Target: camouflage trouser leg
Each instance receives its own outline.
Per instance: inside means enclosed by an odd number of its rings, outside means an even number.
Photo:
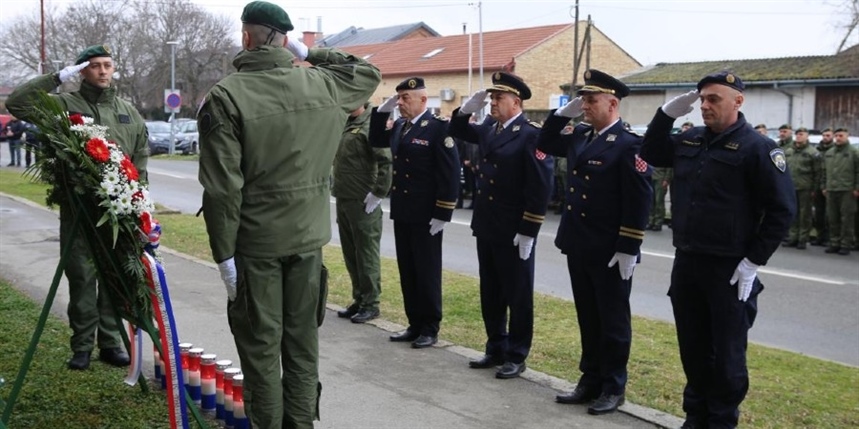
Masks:
[[[239,275],[236,300],[228,304],[229,319],[245,377],[245,404],[247,413],[253,428],[313,428],[313,420],[318,417],[318,332],[317,305],[320,293],[320,272],[322,265],[321,248],[310,252],[273,259],[258,259],[236,254],[236,264]]]

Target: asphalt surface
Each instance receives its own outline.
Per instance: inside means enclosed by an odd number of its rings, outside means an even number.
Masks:
[[[766,266],[759,269],[759,275],[766,288],[759,300],[760,311],[755,326],[748,335],[753,342],[859,367],[859,250],[848,256],[823,254],[823,247],[811,247],[806,250],[782,248],[777,251]],[[673,315],[667,293],[674,253],[671,230],[667,228],[660,232],[647,232],[642,248],[642,262],[636,268],[631,297],[632,312],[636,315],[673,323]],[[156,201],[186,213],[195,213],[200,207],[202,188],[197,179],[197,162],[152,159],[149,166],[151,191]],[[572,301],[572,296],[565,258],[553,244],[560,216],[549,213],[535,246],[536,258],[535,291]],[[455,210],[452,223],[445,227],[443,265],[445,269],[478,277],[475,242],[470,230],[471,210]],[[395,258],[392,222],[386,216],[383,225],[381,252],[383,256]],[[332,218],[333,243],[339,243],[336,225]],[[389,200],[384,200],[383,208],[387,213]]]
[[[336,317],[337,306],[330,306],[325,322],[320,331],[320,376],[324,387],[321,405],[321,421],[316,424],[317,428],[551,428],[634,428],[677,427],[683,422],[679,418],[628,403],[618,413],[597,417],[588,415],[584,406],[559,405],[554,402],[554,395],[573,389],[571,383],[528,369],[520,379],[496,380],[492,370],[474,370],[467,367],[468,359],[479,357],[482,353],[443,341],[433,348],[418,351],[388,340],[389,334],[405,328],[380,320],[361,326]],[[58,215],[27,201],[0,194],[0,275],[40,303],[45,300],[58,260]],[[165,249],[165,265],[180,340],[217,354],[219,359],[238,360],[225,315],[225,292],[214,264]],[[63,279],[52,307],[53,314],[64,318],[68,299],[67,287]],[[152,375],[151,353],[145,353],[145,373]],[[147,340],[143,350],[151,350],[151,343]]]

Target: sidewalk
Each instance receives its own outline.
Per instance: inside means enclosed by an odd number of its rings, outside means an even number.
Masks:
[[[481,356],[480,352],[445,342],[443,327],[439,344],[432,349],[414,350],[405,345],[387,341],[388,334],[405,328],[380,319],[362,326],[336,317],[337,306],[329,305],[329,311],[320,332],[320,376],[323,386],[320,421],[315,428],[574,428],[634,428],[679,427],[683,420],[661,412],[627,403],[620,412],[598,417],[588,415],[584,406],[558,405],[553,400],[557,393],[570,390],[573,384],[528,369],[519,380],[496,380],[492,370],[474,370],[467,367],[468,358]],[[219,359],[239,361],[224,312],[226,295],[215,265],[162,247],[180,340],[217,354]],[[27,201],[0,193],[0,275],[41,303],[46,295],[59,257],[58,215]],[[64,319],[68,293],[64,278],[51,310]],[[152,376],[151,353],[144,353],[146,374]],[[153,349],[147,338],[144,350]]]

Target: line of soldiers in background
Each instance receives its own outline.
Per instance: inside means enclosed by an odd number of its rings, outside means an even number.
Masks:
[[[815,145],[809,142],[809,130],[804,127],[797,128],[795,135],[790,124],[784,124],[779,129],[778,145],[783,149],[795,189],[797,202],[797,214],[792,223],[789,234],[782,246],[805,249],[807,244],[827,246],[825,252],[848,256],[851,249],[857,249],[859,225],[859,217],[855,216],[859,208],[859,148],[851,146],[849,142],[849,132],[848,128],[824,129],[819,143]],[[762,135],[768,135],[765,124],[760,124],[755,127]]]
[[[7,141],[11,160],[7,166],[11,167],[13,166],[22,167],[22,149],[24,153],[25,168],[30,166],[35,155],[35,149],[39,144],[36,135],[38,130],[31,124],[24,121],[20,120],[13,116],[3,128],[0,132],[0,141]]]

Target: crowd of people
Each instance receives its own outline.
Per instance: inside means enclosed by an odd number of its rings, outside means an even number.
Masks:
[[[491,87],[474,93],[448,119],[429,112],[426,79],[416,76],[403,80],[381,106],[368,103],[381,81],[380,71],[369,62],[334,48],[310,48],[285,35],[294,28],[286,11],[270,2],[252,1],[242,13],[242,50],[232,62],[238,71],[218,82],[206,96],[197,114],[201,143],[199,179],[204,189],[202,210],[213,255],[226,291],[228,317],[245,376],[245,408],[254,428],[312,428],[319,411],[318,330],[325,307],[327,280],[321,249],[331,238],[329,188],[336,200],[336,217],[353,300],[338,316],[360,324],[379,317],[381,201],[389,195],[401,291],[409,326],[389,339],[421,350],[437,343],[442,320],[442,245],[445,227],[463,198],[459,178],[464,167],[479,269],[480,306],[486,335],[484,355],[467,363],[471,369],[494,368],[496,379],[517,378],[525,369],[533,339],[535,250],[554,187],[560,194],[556,210],[562,215],[554,244],[565,255],[577,313],[582,351],[579,361],[580,377],[574,391],[555,397],[562,404],[586,404],[591,415],[611,413],[624,403],[632,332],[629,297],[645,231],[660,231],[670,215],[676,256],[669,289],[686,383],[683,393],[684,427],[735,427],[749,384],[745,350],[763,286],[756,274],[780,245],[804,248],[807,242],[828,243],[827,253],[847,254],[854,244],[853,225],[859,188],[859,153],[848,145],[847,129],[824,130],[824,141],[812,148],[802,127],[793,140],[788,126],[780,143],[756,133],[740,111],[746,89],[740,77],[727,71],[703,76],[694,90],[670,100],[657,110],[644,137],[631,131],[620,117],[620,104],[630,91],[620,80],[596,69],[587,70],[574,99],[551,112],[543,125],[528,119],[523,104],[532,96],[527,82],[510,72],[494,72]],[[135,108],[114,95],[112,54],[105,45],[85,48],[74,65],[23,84],[9,97],[9,110],[24,120],[37,90],[49,91],[79,74],[84,79],[79,91],[55,95],[69,111],[99,118],[146,179],[146,130]],[[86,248],[65,266],[70,287],[71,369],[86,369],[96,342],[100,359],[117,366],[128,365],[110,308],[88,265]],[[687,122],[673,133],[674,122],[700,101],[703,127]],[[16,147],[28,131],[15,119],[0,134]],[[488,106],[489,116],[479,122],[475,115]],[[314,67],[294,67],[295,58]],[[61,207],[61,224],[70,219]],[[60,234],[63,242],[80,238]],[[14,165],[22,161],[12,148]]]

